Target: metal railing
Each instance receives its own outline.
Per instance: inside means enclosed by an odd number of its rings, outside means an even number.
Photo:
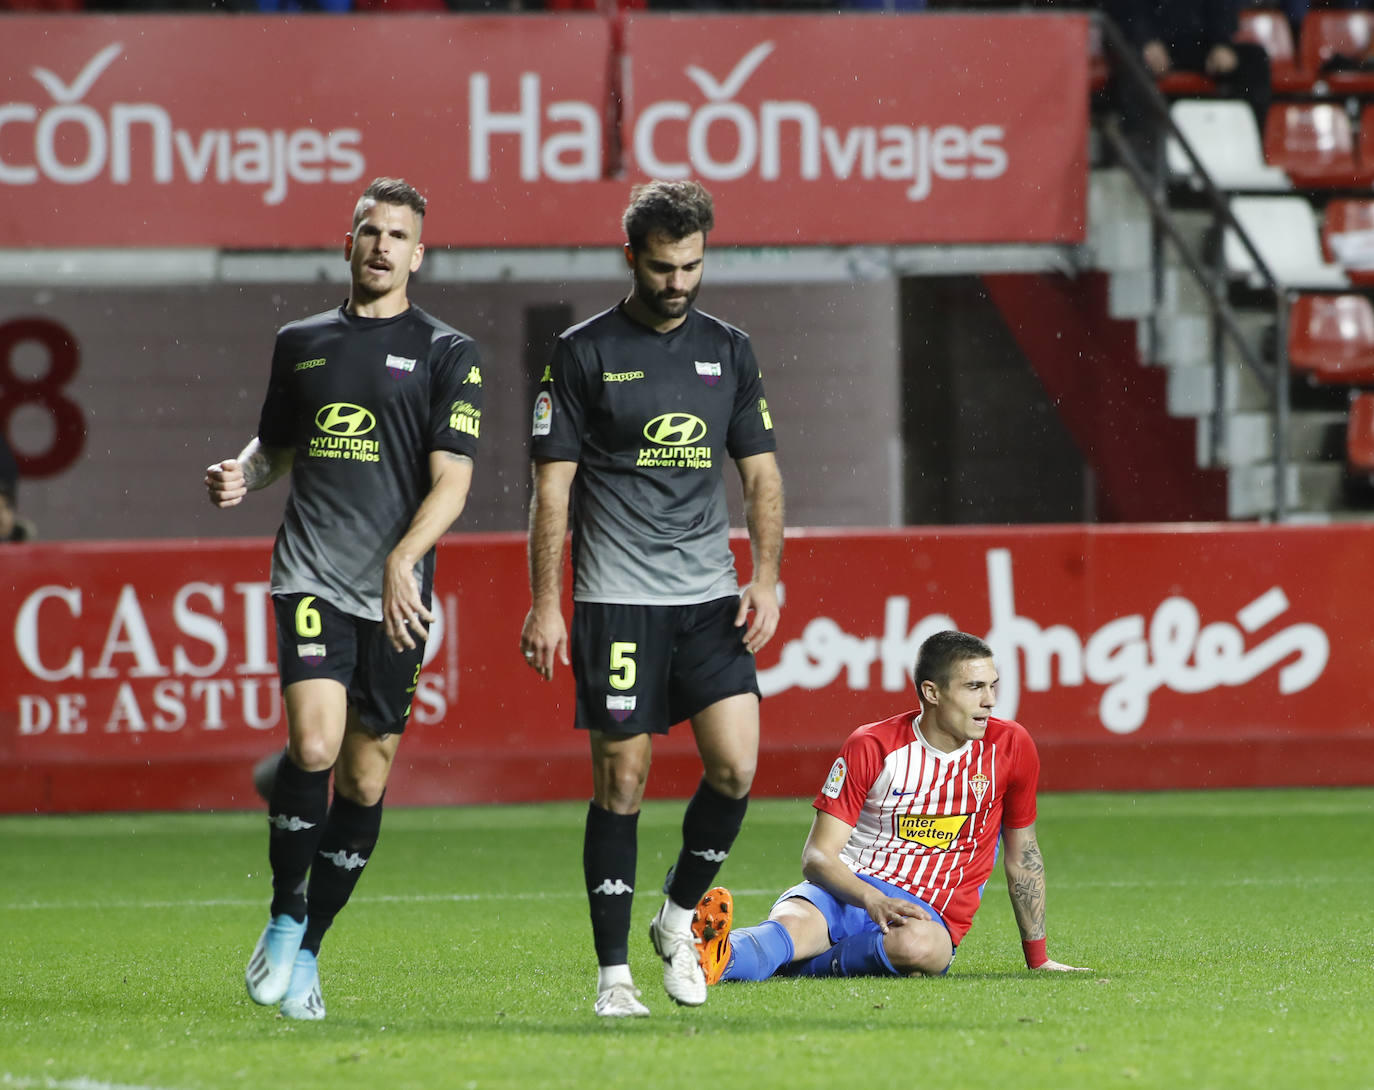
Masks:
[[[1290,418],[1288,383],[1287,333],[1290,296],[1262,256],[1250,235],[1232,214],[1226,196],[1217,188],[1193,147],[1173,121],[1168,105],[1138,54],[1112,20],[1096,14],[1105,54],[1116,77],[1125,81],[1123,89],[1147,108],[1147,122],[1153,126],[1152,163],[1144,164],[1112,118],[1102,128],[1102,135],[1150,208],[1152,227],[1152,295],[1148,342],[1152,363],[1157,356],[1164,273],[1163,242],[1166,237],[1206,297],[1210,315],[1214,396],[1210,422],[1209,456],[1212,466],[1220,465],[1230,427],[1225,397],[1225,355],[1228,342],[1269,393],[1269,406],[1273,416],[1274,519],[1282,523],[1288,515],[1287,477]],[[1263,359],[1245,335],[1230,304],[1221,233],[1229,228],[1253,261],[1255,276],[1274,299],[1276,337],[1273,363]],[[1195,249],[1176,222],[1168,200],[1165,149],[1170,136],[1185,153],[1205,200],[1210,206],[1218,239],[1216,261],[1209,265]]]

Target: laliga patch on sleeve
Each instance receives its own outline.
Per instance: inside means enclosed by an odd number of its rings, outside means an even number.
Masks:
[[[552,401],[550,394],[546,391],[541,391],[536,398],[533,414],[532,436],[546,436],[551,433]]]
[[[838,757],[835,762],[826,780],[821,793],[828,798],[834,799],[838,797],[847,777],[847,766],[843,757]]]

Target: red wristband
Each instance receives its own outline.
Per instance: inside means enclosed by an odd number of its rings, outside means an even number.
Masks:
[[[1046,938],[1041,938],[1036,940],[1023,940],[1022,945],[1027,966],[1031,969],[1039,968],[1049,961],[1046,951]]]

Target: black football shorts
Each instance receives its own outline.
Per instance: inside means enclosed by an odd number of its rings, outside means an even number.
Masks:
[[[412,634],[416,648],[397,652],[391,645],[382,623],[343,613],[318,596],[307,594],[273,595],[277,634],[278,670],[283,689],[295,682],[315,678],[335,679],[347,689],[348,699],[365,727],[377,736],[403,733],[409,717],[423,657],[424,641]]]
[[[667,733],[671,725],[691,717],[720,700],[743,693],[760,695],[754,657],[743,644],[744,628],[733,625],[740,598],[733,596],[699,604],[666,606],[575,602],[571,638],[571,657],[576,686],[576,727],[618,734]]]

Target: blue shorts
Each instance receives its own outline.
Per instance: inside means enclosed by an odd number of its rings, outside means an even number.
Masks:
[[[817,908],[826,920],[831,944],[835,944],[853,935],[869,932],[879,932],[880,928],[862,907],[850,905],[840,901],[825,888],[809,881],[804,881],[784,891],[774,902],[774,908],[786,900],[794,898],[803,899]],[[905,889],[864,874],[855,874],[858,878],[888,895],[911,902],[921,907],[948,932],[949,928],[942,915],[928,903],[916,897]],[[951,964],[958,949],[951,936],[952,947]],[[948,965],[940,975],[948,972]]]

